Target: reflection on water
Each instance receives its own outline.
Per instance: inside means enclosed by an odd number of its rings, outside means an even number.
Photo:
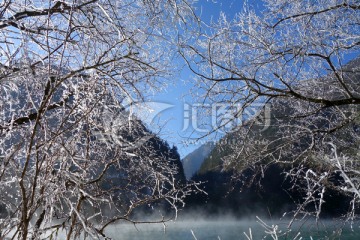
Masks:
[[[234,221],[230,220],[224,221],[209,221],[201,220],[199,221],[179,221],[166,223],[166,228],[161,224],[141,224],[136,226],[129,224],[120,224],[111,228],[107,232],[113,239],[122,240],[184,240],[195,239],[192,232],[198,240],[220,240],[247,239],[243,232],[246,232],[248,236],[250,227],[252,236],[254,240],[263,239],[266,230],[257,221]],[[295,239],[315,239],[313,240],[328,239],[356,240],[360,239],[360,229],[358,224],[351,229],[350,226],[341,226],[341,223],[327,221],[318,223],[310,222],[293,225],[292,230],[278,239],[293,239],[300,231],[300,235]],[[277,222],[277,224],[284,234],[288,222],[284,221],[283,224]],[[272,239],[269,234],[265,239]],[[275,224],[268,221],[265,221],[270,225]],[[338,236],[341,232],[341,237]]]

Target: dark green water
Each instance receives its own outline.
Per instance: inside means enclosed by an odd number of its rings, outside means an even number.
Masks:
[[[226,220],[208,221],[200,220],[198,221],[180,221],[167,223],[166,228],[161,224],[146,224],[133,226],[128,224],[119,224],[108,231],[108,233],[113,239],[124,240],[186,240],[191,239],[206,240],[220,240],[247,239],[243,232],[246,232],[248,236],[251,227],[252,240],[263,239],[273,239],[270,235],[266,235],[265,228],[255,221],[242,221]],[[360,231],[359,224],[353,226],[353,229],[349,226],[344,226],[340,223],[338,223],[328,221],[320,223],[311,222],[294,224],[291,231],[285,234],[287,222],[277,223],[279,230],[283,231],[278,235],[279,239],[294,239],[298,240],[302,239],[325,240],[339,239],[350,240],[360,240]],[[272,222],[266,221],[270,226]],[[295,237],[299,232],[299,236]]]

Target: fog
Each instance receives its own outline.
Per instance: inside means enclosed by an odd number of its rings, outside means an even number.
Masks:
[[[118,224],[108,229],[107,234],[114,239],[120,239],[129,240],[137,239],[156,240],[160,239],[167,240],[175,240],[202,239],[206,240],[210,239],[219,240],[227,239],[231,240],[236,239],[263,239],[266,235],[266,239],[277,239],[276,237],[283,239],[320,239],[338,239],[341,233],[341,239],[350,240],[360,239],[360,233],[359,224],[355,224],[352,229],[349,225],[334,221],[328,220],[324,220],[316,222],[314,219],[305,221],[297,221],[293,223],[290,229],[288,227],[290,219],[285,218],[281,219],[277,219],[250,217],[238,219],[228,214],[221,216],[206,218],[195,213],[193,214],[180,215],[176,221],[170,221],[163,224],[141,224],[137,225],[129,224]]]
[[[147,223],[135,224],[125,221],[109,226],[104,233],[111,239],[118,240],[204,240],[244,239],[246,240],[269,239],[287,239],[291,240],[310,239],[338,239],[351,240],[360,239],[360,233],[359,222],[355,222],[351,224],[338,221],[333,221],[329,219],[317,221],[309,218],[301,220],[297,220],[289,227],[291,219],[284,216],[283,218],[250,216],[239,218],[234,216],[230,213],[214,215],[199,211],[185,212],[180,211],[176,219],[170,220],[163,223]],[[151,220],[162,220],[161,213],[151,215],[143,213],[138,213],[138,215],[133,217],[146,221]],[[50,239],[52,234],[52,239],[66,239],[66,231],[59,231],[57,234],[49,232],[43,235],[43,239]],[[11,239],[11,233],[4,239]],[[86,239],[92,239],[97,236],[90,237]],[[81,235],[81,240],[85,237]]]

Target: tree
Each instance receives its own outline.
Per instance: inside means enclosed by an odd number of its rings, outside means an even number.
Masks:
[[[1,3],[0,18],[0,96],[0,178],[1,206],[8,211],[0,221],[2,233],[20,239],[40,239],[63,230],[69,240],[82,236],[94,238],[105,237],[107,226],[120,220],[141,221],[133,218],[134,211],[141,206],[166,201],[175,209],[188,193],[188,188],[179,184],[175,177],[178,170],[167,156],[159,154],[156,149],[148,140],[155,137],[130,113],[124,111],[124,105],[146,99],[147,94],[160,88],[164,78],[171,75],[171,60],[175,53],[172,43],[179,29],[192,15],[190,5],[183,0],[129,1],[111,1],[85,0],[63,1],[18,1],[6,0]],[[163,222],[164,218],[147,220]]]
[[[354,217],[356,207],[359,202],[358,167],[359,121],[360,88],[359,81],[359,48],[360,44],[359,25],[359,0],[305,1],[263,0],[264,10],[260,12],[247,6],[230,21],[223,13],[218,23],[213,23],[201,34],[193,45],[182,43],[182,55],[197,77],[197,88],[202,90],[201,102],[223,104],[230,108],[237,110],[227,122],[210,130],[215,131],[222,128],[229,123],[243,121],[227,137],[238,139],[238,144],[231,145],[233,151],[223,158],[222,167],[236,169],[247,169],[243,166],[258,168],[261,174],[271,163],[288,164],[294,168],[287,173],[296,184],[303,180],[307,194],[294,216],[305,212],[304,204],[315,203],[317,207],[315,215],[319,217],[324,192],[335,175],[340,177],[341,181],[331,185],[354,196],[348,217]],[[247,111],[258,110],[264,121],[265,112],[270,103],[271,107],[271,118],[259,125],[257,119],[241,118]]]

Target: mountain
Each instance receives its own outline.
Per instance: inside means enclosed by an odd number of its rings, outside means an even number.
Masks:
[[[326,164],[321,162],[307,162],[303,161],[301,167],[296,161],[292,164],[284,164],[280,162],[272,163],[266,162],[269,160],[264,158],[264,164],[249,164],[243,156],[239,156],[236,161],[236,166],[227,169],[223,161],[228,156],[234,153],[227,145],[219,143],[213,147],[213,150],[203,162],[199,170],[192,178],[193,181],[202,182],[202,189],[208,194],[201,194],[193,195],[187,198],[187,207],[189,211],[195,210],[204,212],[209,215],[225,214],[229,213],[234,216],[240,217],[256,215],[266,217],[280,217],[285,213],[289,213],[296,212],[298,204],[304,201],[307,195],[305,178],[296,180],[285,173],[296,173],[296,169],[305,174],[308,169],[316,169],[316,172],[326,172],[327,168]],[[321,217],[338,217],[347,213],[352,197],[341,190],[341,185],[344,183],[342,178],[337,172],[331,172],[326,181],[326,190],[324,194]],[[315,195],[312,203],[304,204],[304,210],[315,213],[318,207],[316,201],[319,201],[319,195]],[[276,127],[268,129],[268,133],[261,136],[265,139],[271,139],[272,135],[275,131]],[[234,137],[233,133],[224,137],[225,139]],[[316,192],[320,193],[320,187]]]
[[[249,168],[245,170],[241,176],[236,176],[234,172],[228,171],[209,171],[203,174],[197,174],[193,176],[192,180],[202,182],[202,188],[207,194],[199,193],[195,195],[190,195],[186,200],[187,205],[185,211],[191,212],[198,211],[207,216],[216,216],[229,214],[232,216],[242,218],[248,216],[257,216],[269,218],[276,217],[281,217],[287,213],[291,216],[296,210],[297,204],[303,201],[307,194],[297,188],[292,188],[293,182],[284,176],[284,166],[273,164],[265,171],[263,176],[259,175],[254,171]],[[342,215],[348,211],[349,203],[352,199],[350,196],[345,195],[336,188],[328,188],[324,197],[324,203],[322,207],[322,217],[337,217]],[[316,212],[316,204],[304,205],[304,210],[310,212]],[[338,180],[339,176],[333,176]]]
[[[187,155],[182,161],[182,163],[185,175],[187,180],[191,179],[191,178],[199,169],[205,158],[207,158],[213,149],[215,145],[213,142],[209,142],[202,145],[198,148],[192,152]]]
[[[264,125],[258,124],[258,119],[252,119],[241,128],[226,135],[217,143],[209,155],[203,162],[197,173],[191,180],[204,182],[203,189],[207,194],[189,198],[189,205],[196,209],[202,209],[209,213],[229,212],[243,216],[247,213],[255,214],[276,215],[280,216],[285,212],[296,211],[299,206],[308,213],[316,214],[321,202],[321,217],[340,216],[348,213],[350,204],[353,200],[351,195],[344,191],[346,183],[334,164],[325,156],[331,156],[332,150],[328,143],[335,147],[338,153],[355,160],[351,170],[358,171],[359,165],[354,165],[359,155],[359,132],[360,127],[359,107],[354,105],[347,105],[336,107],[330,105],[325,107],[292,99],[280,98],[271,100],[271,125],[264,129]],[[336,99],[342,94],[331,90],[333,84],[326,85],[326,81],[320,86],[317,81],[308,81],[303,84],[312,88],[302,88],[302,91],[317,91],[322,94],[327,94],[329,99]],[[360,77],[358,70],[360,58],[351,62],[345,67],[347,76],[344,81],[354,89],[358,89]],[[340,109],[344,115],[355,116],[352,121],[346,121],[340,113]],[[324,176],[319,185],[310,185],[320,180]],[[328,81],[334,80],[330,76]],[[228,145],[229,142],[237,144]],[[329,91],[320,91],[324,89]]]
[[[54,212],[58,218],[67,219],[74,201],[86,192],[86,199],[81,197],[84,201],[80,214],[98,216],[95,220],[122,216],[128,219],[137,210],[149,209],[159,212],[156,207],[167,210],[181,198],[186,181],[178,151],[149,130],[142,121],[131,115],[126,111],[117,98],[110,95],[106,86],[102,90],[102,94],[98,94],[102,87],[93,87],[93,98],[88,97],[90,91],[80,91],[79,96],[63,97],[69,88],[77,85],[76,79],[66,85],[53,89],[53,97],[49,99],[48,107],[41,112],[35,109],[46,95],[30,84],[26,86],[22,81],[17,88],[13,87],[8,95],[8,101],[3,101],[0,116],[0,148],[2,152],[0,159],[2,166],[0,190],[3,194],[0,200],[0,218],[5,219],[1,224],[16,218],[21,219],[19,208],[22,199],[17,178],[21,180],[22,172],[26,170],[25,186],[35,186],[26,190],[33,193],[35,201],[31,202],[34,211],[47,205],[42,211],[52,218]],[[39,147],[29,153],[27,147],[30,141]],[[44,78],[45,92],[49,92],[51,79],[46,84],[47,78]],[[32,130],[35,121],[39,122],[39,130]],[[63,197],[70,201],[62,201]],[[55,209],[50,211],[51,206]]]

